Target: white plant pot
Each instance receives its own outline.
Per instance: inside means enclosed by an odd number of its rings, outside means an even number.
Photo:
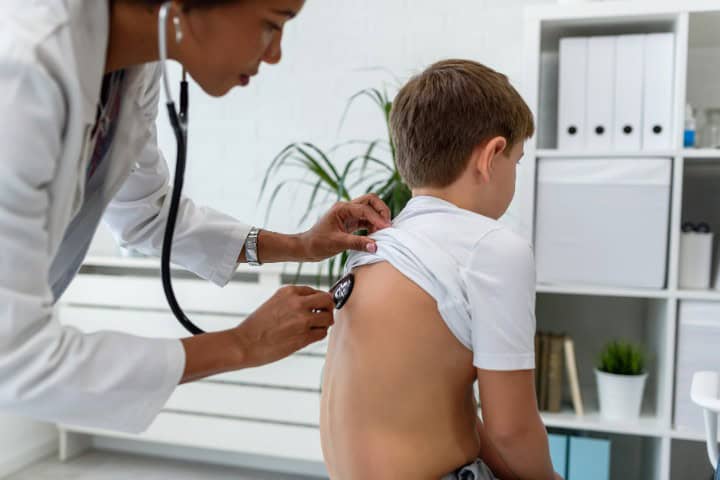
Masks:
[[[600,410],[603,417],[610,420],[618,421],[637,420],[640,416],[643,396],[647,377],[647,373],[640,375],[619,375],[602,372],[596,369],[595,371],[598,388]]]

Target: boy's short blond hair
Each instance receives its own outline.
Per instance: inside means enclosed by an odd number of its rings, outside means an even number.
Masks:
[[[395,145],[398,170],[410,188],[426,187],[443,188],[457,180],[466,167],[473,149],[494,137],[501,136],[508,140],[508,149],[532,136],[536,130],[531,110],[505,76],[479,63],[466,60],[453,59],[438,62],[410,80],[399,92],[393,104],[390,121],[392,138]]]

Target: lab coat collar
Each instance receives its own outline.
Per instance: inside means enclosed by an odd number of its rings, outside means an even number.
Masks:
[[[109,40],[110,20],[110,13],[109,0],[66,0],[70,19],[70,30],[78,67],[81,90],[85,98],[83,114],[87,122],[94,123],[97,105],[103,80]]]

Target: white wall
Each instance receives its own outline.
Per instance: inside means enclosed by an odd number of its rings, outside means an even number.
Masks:
[[[219,208],[248,222],[287,232],[294,231],[304,208],[291,194],[283,196],[268,223],[264,222],[266,202],[258,206],[256,201],[265,169],[275,155],[290,142],[304,140],[315,142],[326,148],[339,141],[355,138],[373,139],[384,134],[381,119],[369,103],[359,103],[352,111],[342,131],[338,135],[338,125],[348,98],[360,89],[387,85],[393,94],[397,76],[400,83],[436,60],[451,57],[462,57],[482,62],[507,74],[518,88],[522,80],[523,8],[529,4],[554,3],[543,0],[308,0],[302,14],[288,25],[284,42],[284,58],[279,66],[265,66],[249,88],[235,91],[223,99],[210,99],[197,89],[192,90],[190,145],[186,192],[199,202]],[[174,140],[169,129],[165,112],[161,109],[159,121],[162,146],[169,161],[174,164]],[[94,252],[111,253],[114,247],[105,240],[94,247]],[[381,67],[387,71],[368,70]]]

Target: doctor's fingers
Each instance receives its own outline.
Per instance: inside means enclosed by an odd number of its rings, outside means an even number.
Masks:
[[[366,228],[373,231],[379,230],[390,226],[389,221],[385,220],[372,206],[364,204],[352,203],[348,203],[343,205],[343,222],[346,232],[350,233],[356,231],[361,228]]]
[[[313,312],[320,311],[332,311],[335,306],[332,295],[331,293],[319,291],[311,295],[305,296],[300,299],[301,304],[304,308]]]
[[[312,313],[305,321],[303,325],[302,331],[307,331],[315,329],[322,328],[326,329],[334,325],[334,310],[324,311],[319,310]]]
[[[334,324],[333,311],[318,311],[314,312],[308,311],[296,316],[291,321],[277,325],[277,335],[281,338],[289,339],[306,335],[311,331],[317,329],[326,329]]]
[[[372,207],[388,224],[391,220],[391,212],[389,207],[385,203],[378,195],[374,194],[367,194],[353,200],[351,203],[362,204]]]

